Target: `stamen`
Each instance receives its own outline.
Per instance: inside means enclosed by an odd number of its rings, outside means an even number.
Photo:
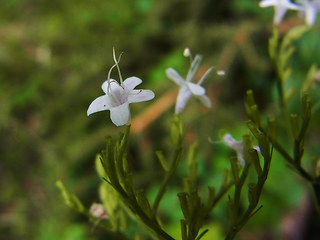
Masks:
[[[210,137],[208,137],[208,139],[209,143],[213,144],[217,144],[224,143],[224,141],[218,140],[220,141],[215,141]]]
[[[123,81],[119,65],[120,60],[123,53],[121,53],[117,61],[115,54],[115,50],[113,47],[113,57],[116,64],[116,66],[118,70],[120,82],[121,86],[123,82]]]
[[[204,80],[211,72],[214,68],[215,67],[210,67],[202,77],[199,81],[199,82],[197,83],[201,85]]]
[[[111,73],[113,69],[113,68],[117,66],[119,72],[120,70],[118,64],[121,58],[122,54],[122,52],[120,55],[118,61],[117,60],[115,56],[115,51],[113,47],[113,56],[115,63],[109,70],[107,78],[108,82],[108,87],[107,91],[109,94],[110,88],[110,83]],[[121,74],[119,74],[120,78],[121,86],[122,84],[122,79]],[[114,82],[116,82],[115,80]]]

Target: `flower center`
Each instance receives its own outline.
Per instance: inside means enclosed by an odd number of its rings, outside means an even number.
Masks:
[[[116,82],[112,82],[110,83],[109,96],[110,96],[112,101],[111,102],[112,107],[115,107],[123,104],[127,102],[128,96],[128,95],[124,88]],[[112,84],[113,83],[115,84]]]

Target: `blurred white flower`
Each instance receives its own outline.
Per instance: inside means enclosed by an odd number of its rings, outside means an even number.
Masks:
[[[102,220],[103,219],[108,219],[108,216],[105,210],[103,205],[102,204],[94,203],[93,203],[90,208],[89,211],[92,215],[93,216],[98,219]]]
[[[320,10],[320,0],[299,0],[301,1],[297,1],[302,5],[302,8],[300,10],[302,14],[305,18],[306,23],[311,26],[314,25],[315,21],[316,21],[317,15]]]
[[[199,66],[201,61],[201,55],[196,55],[192,62],[186,78],[184,79],[180,76],[178,72],[172,68],[168,68],[166,71],[166,75],[179,86],[179,91],[176,103],[175,110],[176,113],[180,113],[185,107],[187,103],[192,95],[200,99],[200,100],[206,107],[211,108],[211,102],[209,98],[205,94],[206,91],[201,85],[204,80],[214,67],[209,68],[199,81],[197,84],[191,82]],[[189,49],[187,53],[191,56]]]
[[[301,10],[301,6],[297,5],[298,4],[293,3],[289,0],[262,0],[259,4],[260,7],[265,7],[274,6],[275,11],[274,18],[274,24],[276,24],[280,23],[285,14],[288,9],[295,10]]]
[[[186,57],[192,56],[191,55],[191,53],[189,48],[185,48],[184,53],[183,51],[183,56]]]
[[[102,90],[104,91],[105,95],[99,97],[94,100],[90,105],[87,111],[88,116],[93,113],[106,110],[110,110],[110,117],[112,121],[116,126],[120,126],[124,125],[128,123],[130,119],[130,113],[129,104],[131,103],[147,101],[153,99],[155,95],[153,91],[149,90],[135,90],[134,88],[142,82],[142,80],[136,77],[130,77],[122,81],[120,70],[118,65],[119,61],[116,59],[114,49],[113,51],[113,55],[115,63],[109,71],[108,78],[102,85]],[[120,81],[120,85],[116,80],[110,78],[111,70],[116,66],[118,69]]]
[[[223,70],[218,70],[217,73],[217,75],[222,76],[226,75],[225,74],[225,71]]]
[[[231,134],[228,133],[223,136],[223,142],[229,147],[234,150],[237,154],[238,161],[239,161],[242,166],[246,165],[245,164],[244,151],[244,147],[243,140],[239,140],[239,141],[234,139]],[[260,147],[258,146],[253,146],[253,150],[254,149],[259,153],[261,153]]]
[[[244,153],[244,149],[243,142],[242,140],[238,141],[233,138],[231,134],[225,134],[223,137],[223,141],[226,145],[232,149],[237,153],[237,157],[241,165],[245,165]]]

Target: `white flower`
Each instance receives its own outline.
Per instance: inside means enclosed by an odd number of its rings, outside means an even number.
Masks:
[[[116,61],[114,50],[113,52],[115,63],[110,70],[108,75],[108,79],[102,84],[102,90],[104,91],[105,95],[99,97],[94,100],[90,105],[87,111],[87,115],[97,112],[106,110],[110,110],[110,117],[112,121],[116,126],[120,126],[124,125],[128,123],[130,119],[130,113],[129,104],[131,103],[147,101],[153,99],[155,95],[152,90],[135,90],[134,88],[142,82],[142,80],[136,77],[130,77],[122,81],[122,79],[117,60]],[[111,71],[116,65],[119,73],[120,80],[120,84],[115,80],[110,78]]]
[[[223,137],[223,141],[226,145],[232,149],[237,153],[237,157],[241,165],[245,165],[244,153],[244,149],[243,142],[242,140],[238,141],[233,138],[231,134],[225,134]]]
[[[168,78],[175,82],[179,87],[179,91],[176,103],[175,110],[176,113],[180,113],[185,107],[188,101],[192,95],[196,96],[206,107],[211,108],[211,102],[209,98],[205,94],[206,90],[201,86],[201,84],[209,73],[214,68],[210,67],[197,84],[191,82],[198,68],[201,61],[201,57],[197,54],[191,64],[191,66],[188,72],[186,79],[182,78],[177,71],[172,68],[168,68],[166,71]]]
[[[274,23],[276,24],[280,23],[285,14],[288,9],[295,10],[301,10],[301,6],[298,5],[293,3],[289,0],[262,0],[259,4],[260,7],[265,7],[274,6],[275,10],[274,19]]]
[[[299,1],[302,5],[301,11],[304,16],[305,16],[305,20],[307,24],[311,26],[314,25],[315,22],[317,17],[317,14],[320,10],[320,0],[301,0]]]
[[[225,134],[223,137],[223,141],[226,145],[232,149],[237,153],[237,157],[241,165],[244,166],[245,164],[244,151],[244,147],[243,140],[239,140],[239,141],[234,139],[231,134]],[[258,146],[253,146],[253,150],[254,149],[259,153],[261,153],[260,147]]]
[[[93,203],[90,208],[89,211],[92,215],[93,216],[98,219],[108,219],[108,216],[105,210],[103,205],[102,204],[94,203]]]

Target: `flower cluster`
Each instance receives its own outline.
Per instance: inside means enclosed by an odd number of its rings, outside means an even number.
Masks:
[[[97,112],[106,110],[110,110],[110,117],[113,123],[117,126],[121,126],[127,124],[130,120],[130,113],[129,104],[131,103],[147,101],[153,99],[155,95],[152,90],[135,90],[134,88],[142,82],[142,80],[136,77],[129,77],[123,81],[122,78],[119,66],[120,56],[117,60],[113,49],[113,57],[115,64],[110,68],[107,80],[102,85],[102,90],[104,91],[105,95],[96,98],[90,105],[87,111],[87,115]],[[212,71],[213,67],[209,68],[199,81],[196,83],[191,82],[195,74],[198,69],[202,59],[200,55],[196,55],[193,60],[190,50],[187,47],[184,51],[184,57],[190,57],[191,61],[191,65],[186,77],[186,79],[182,78],[173,68],[168,68],[166,71],[167,76],[179,86],[179,92],[176,103],[175,112],[180,113],[185,107],[191,96],[197,97],[206,107],[211,108],[211,101],[205,94],[206,90],[201,85],[204,80],[211,71]],[[110,77],[112,69],[117,67],[119,75],[120,83]],[[222,69],[217,72],[218,75],[224,75],[225,73]]]
[[[275,10],[274,19],[274,23],[276,24],[280,23],[287,11],[288,10],[295,10],[301,13],[302,16],[304,16],[305,20],[308,25],[314,25],[315,22],[317,17],[317,14],[320,10],[320,0],[298,0],[297,3],[294,3],[289,0],[263,0],[259,3],[260,7],[266,7],[273,6]]]

